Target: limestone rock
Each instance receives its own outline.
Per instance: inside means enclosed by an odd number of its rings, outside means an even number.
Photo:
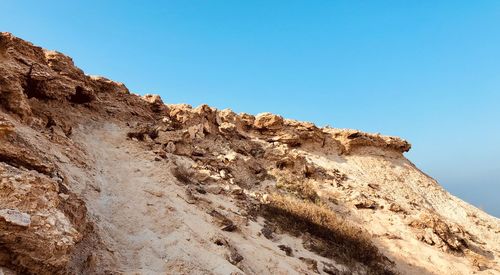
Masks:
[[[0,209],[0,218],[4,219],[7,223],[24,227],[29,227],[31,223],[31,218],[29,214],[18,211],[20,210],[12,209]]]
[[[142,98],[150,104],[153,112],[159,112],[164,109],[165,109],[165,105],[164,105],[163,101],[159,95],[155,95],[147,94]]]
[[[278,129],[282,127],[284,122],[283,118],[281,116],[269,113],[261,113],[261,114],[256,115],[254,123],[254,127],[258,129],[263,129],[274,130]]]
[[[419,236],[420,239],[431,245],[436,245],[444,250],[463,251],[468,246],[467,237],[464,229],[455,224],[449,224],[445,222],[440,218],[434,215],[422,214],[420,218],[411,222],[410,226],[424,230]]]

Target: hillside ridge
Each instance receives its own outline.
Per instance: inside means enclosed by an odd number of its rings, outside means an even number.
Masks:
[[[102,77],[85,75],[68,56],[36,46],[9,33],[1,32],[0,40],[0,271],[9,274],[80,274],[84,273],[201,274],[498,274],[500,270],[500,220],[453,196],[403,156],[412,146],[404,139],[348,129],[324,128],[269,113],[254,115],[213,108],[207,105],[167,104],[157,95],[142,96],[131,93],[124,84]]]

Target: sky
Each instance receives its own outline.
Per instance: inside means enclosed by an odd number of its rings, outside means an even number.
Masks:
[[[1,0],[0,31],[6,31],[48,49],[54,49],[69,55],[87,74],[100,75],[125,83],[130,90],[138,94],[159,93],[166,103],[188,103],[194,106],[205,103],[220,109],[230,108],[237,112],[258,113],[268,111],[291,118],[339,128],[351,128],[403,137],[413,144],[412,150],[405,155],[422,170],[439,181],[448,191],[500,218],[500,1],[322,1],[267,0],[263,1],[45,1]]]

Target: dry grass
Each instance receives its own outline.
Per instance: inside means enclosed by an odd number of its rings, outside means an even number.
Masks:
[[[321,201],[317,193],[314,185],[306,179],[297,178],[292,175],[278,175],[276,178],[277,183],[276,186],[277,188],[285,190],[288,192],[292,193],[299,198],[307,200],[314,203]]]
[[[193,184],[193,179],[192,181],[193,175],[193,171],[181,165],[180,165],[173,167],[171,170],[172,175],[177,179],[180,183],[188,185]]]
[[[311,235],[311,239],[308,243],[309,249],[325,257],[343,259],[346,263],[359,262],[365,265],[369,270],[369,274],[396,274],[389,268],[390,262],[385,256],[380,253],[378,249],[372,242],[368,233],[364,231],[360,228],[340,218],[332,211],[324,206],[276,194],[268,196],[267,203],[262,206],[262,215],[266,218],[276,223],[276,225],[293,234],[298,235],[307,232]]]

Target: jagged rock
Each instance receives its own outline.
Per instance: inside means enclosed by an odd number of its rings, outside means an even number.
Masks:
[[[267,224],[266,224],[262,227],[261,232],[262,234],[265,238],[269,239],[273,239],[274,235],[273,234],[274,231],[272,227]]]
[[[255,128],[260,129],[274,130],[278,129],[282,127],[284,122],[283,118],[281,116],[269,113],[260,113],[262,114],[258,114],[255,118],[254,124],[253,124]]]
[[[323,271],[328,274],[332,275],[336,275],[345,274],[342,272],[337,268],[333,265],[332,264],[323,262]]]
[[[235,131],[236,127],[235,125],[230,123],[224,122],[219,126],[219,131],[223,133],[231,133]]]
[[[223,169],[222,168],[219,172],[221,178],[224,179],[228,179],[228,174],[227,170]]]
[[[218,125],[222,125],[224,123],[234,124],[237,116],[231,109],[225,109],[217,112],[216,117],[216,121]]]
[[[293,252],[292,248],[286,245],[278,245],[278,248],[286,253],[287,256],[293,256]]]
[[[255,117],[252,115],[244,113],[240,113],[238,116],[240,121],[244,128],[249,128],[253,126],[255,121]]]
[[[411,222],[410,226],[423,230],[418,234],[418,238],[431,245],[435,245],[447,251],[449,250],[462,252],[468,245],[466,232],[461,227],[455,224],[449,224],[445,222],[440,218],[434,215],[423,214],[420,218]]]
[[[57,207],[76,203],[73,199],[61,200],[58,191],[58,183],[36,172],[24,171],[14,167],[0,163],[0,195],[0,242],[2,246],[0,257],[5,253],[24,268],[31,270],[35,273],[45,273],[49,271],[55,272],[64,269],[69,259],[69,253],[83,237],[77,229],[79,225],[73,223],[72,218],[68,216]],[[84,224],[84,219],[79,222]],[[74,205],[80,208],[81,205]]]
[[[128,89],[123,83],[110,80],[104,77],[100,76],[90,76],[90,78],[98,90],[106,91],[111,93],[122,94],[128,94],[130,93]]]
[[[165,108],[165,106],[160,96],[159,95],[155,95],[147,94],[143,96],[143,98],[144,100],[151,104],[151,110],[154,112],[159,112]]]
[[[301,139],[299,135],[294,133],[285,133],[283,134],[272,138],[272,141],[275,141],[284,143],[289,145],[293,147],[297,147],[301,145]]]
[[[213,210],[208,213],[215,219],[215,220],[218,225],[221,226],[221,230],[231,232],[236,230],[238,228],[237,227],[232,220],[222,214],[216,210]]]
[[[239,254],[237,250],[233,248],[231,248],[230,255],[229,253],[228,260],[231,264],[236,265],[242,261],[244,259],[242,255],[240,254]]]
[[[404,210],[399,204],[395,203],[391,203],[389,207],[389,210],[395,212],[404,212]]]
[[[361,147],[366,147],[368,146],[385,148],[394,150],[401,153],[409,151],[412,145],[406,141],[399,138],[395,137],[384,136],[379,134],[373,134],[363,133],[359,131],[342,129],[343,130],[332,129],[328,129],[328,132],[333,134],[334,138],[342,144],[344,148],[344,152],[347,154],[351,153],[355,149]]]
[[[378,206],[378,204],[373,200],[365,198],[358,198],[355,202],[354,204],[356,208],[361,209],[376,209]]]

